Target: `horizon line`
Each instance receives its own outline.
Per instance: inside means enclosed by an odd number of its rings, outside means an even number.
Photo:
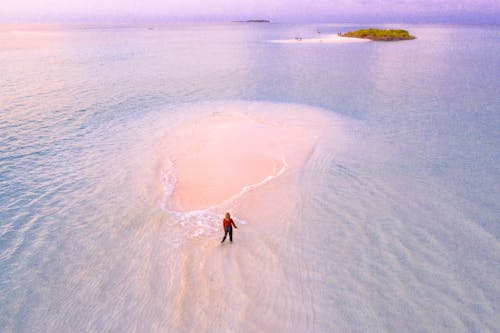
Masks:
[[[117,26],[163,24],[227,24],[231,23],[238,24],[253,24],[257,25],[276,24],[353,24],[357,25],[378,24],[399,24],[416,25],[425,24],[432,25],[436,24],[449,25],[483,25],[500,26],[500,22],[496,20],[479,20],[475,21],[471,20],[435,19],[413,19],[409,20],[393,19],[369,19],[359,20],[355,19],[351,20],[312,20],[308,21],[304,20],[274,20],[265,18],[261,19],[235,20],[212,19],[202,20],[180,19],[121,19],[98,19],[94,20],[88,19],[66,19],[62,20],[56,19],[45,19],[7,20],[0,19],[0,25],[21,25],[25,24],[56,25],[63,25],[67,26],[72,25],[113,25]],[[249,20],[269,20],[269,22],[246,22]]]
[[[345,23],[358,24],[378,23],[421,24],[435,24],[494,25],[500,25],[500,11],[487,13],[481,12],[452,12],[447,14],[437,13],[405,14],[367,14],[355,13],[349,14],[345,13],[334,15],[318,15],[313,17],[293,16],[253,15],[237,15],[185,16],[145,15],[96,15],[92,16],[73,14],[62,16],[45,15],[38,17],[19,16],[15,17],[0,17],[0,24],[6,23],[10,24],[43,23],[66,24],[70,23],[79,24],[140,24],[175,23],[226,23],[240,21],[244,22],[250,20],[268,20],[272,23],[295,24]]]

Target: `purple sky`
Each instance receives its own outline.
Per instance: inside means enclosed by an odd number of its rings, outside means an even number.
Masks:
[[[176,21],[193,21],[204,20],[213,21],[258,18],[267,18],[273,21],[309,21],[313,22],[340,21],[421,21],[500,23],[500,0],[494,0],[349,0],[345,1],[329,0],[0,0],[0,21],[24,21],[28,20],[45,21],[61,21],[72,20],[89,21],[112,20],[133,20],[142,21],[162,19]]]

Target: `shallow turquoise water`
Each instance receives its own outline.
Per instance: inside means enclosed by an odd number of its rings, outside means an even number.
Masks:
[[[500,31],[498,27],[406,26],[418,39],[409,42],[344,44],[276,44],[268,40],[314,35],[318,27],[323,33],[349,30],[356,26],[322,25],[183,24],[158,26],[149,31],[146,27],[0,31],[0,331],[114,331],[127,330],[154,331],[169,330],[167,297],[146,296],[138,286],[144,278],[132,262],[146,260],[151,273],[146,280],[153,284],[159,273],[176,274],[156,262],[167,261],[182,238],[171,229],[160,228],[157,235],[137,238],[162,209],[146,201],[148,187],[137,183],[137,179],[148,179],[149,148],[162,133],[162,128],[183,118],[182,110],[199,102],[252,101],[291,103],[322,108],[352,120],[354,141],[342,156],[329,156],[327,145],[318,147],[308,164],[303,179],[301,207],[291,213],[298,246],[290,245],[290,253],[307,259],[300,265],[284,257],[288,270],[307,272],[310,306],[295,316],[314,319],[299,327],[314,331],[498,331],[500,306],[499,142],[500,114]],[[165,296],[173,293],[165,279]]]

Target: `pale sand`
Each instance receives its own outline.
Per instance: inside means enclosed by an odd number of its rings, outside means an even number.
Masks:
[[[306,266],[309,259],[301,252],[304,240],[302,229],[309,223],[301,214],[301,176],[307,161],[320,142],[327,142],[332,154],[343,147],[346,136],[340,120],[326,111],[310,107],[285,104],[242,102],[221,102],[199,106],[195,116],[180,122],[165,138],[168,161],[163,164],[167,168],[175,168],[176,184],[168,199],[174,205],[168,206],[176,211],[172,218],[181,222],[174,225],[172,220],[163,220],[159,225],[169,226],[169,238],[179,234],[180,246],[164,256],[173,258],[166,267],[175,274],[165,274],[168,304],[165,308],[165,330],[179,332],[276,332],[310,331],[319,325],[324,328],[328,326],[315,318],[315,311],[328,311],[314,308],[313,293]],[[234,243],[219,244],[223,234],[221,223],[225,210],[230,211],[239,228],[234,231]],[[191,210],[210,207],[199,214]]]
[[[173,206],[176,210],[189,211],[204,209],[219,205],[242,194],[246,190],[271,180],[289,169],[295,170],[303,164],[313,147],[315,139],[324,123],[318,115],[312,115],[305,124],[299,119],[294,119],[293,110],[288,116],[281,110],[272,115],[245,114],[235,110],[231,112],[211,114],[179,127],[173,134],[176,143],[175,152],[168,157],[175,168],[176,182],[172,197]]]
[[[316,38],[304,38],[301,40],[292,39],[278,40],[273,40],[270,42],[279,43],[358,43],[371,42],[367,39],[347,37],[342,37],[335,34],[332,35],[320,35]]]

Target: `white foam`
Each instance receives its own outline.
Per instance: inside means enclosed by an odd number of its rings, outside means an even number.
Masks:
[[[167,210],[171,209],[170,205],[171,201],[169,200],[173,193],[177,182],[177,179],[175,171],[175,167],[172,161],[167,158],[166,162],[168,166],[161,170],[161,182],[163,185],[163,190],[165,199],[161,201],[161,205],[162,209],[166,209]]]

